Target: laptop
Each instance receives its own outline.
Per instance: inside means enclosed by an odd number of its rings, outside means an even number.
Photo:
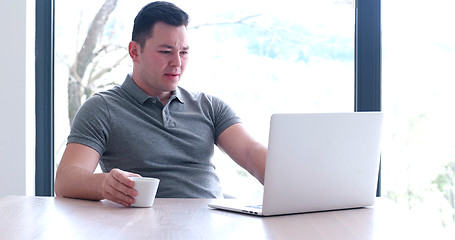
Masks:
[[[240,199],[217,199],[208,204],[210,208],[226,210],[256,215],[267,216],[334,210],[357,208],[373,205],[375,200],[380,160],[380,142],[382,127],[383,112],[351,112],[349,113],[315,113],[275,114],[271,116],[268,149],[267,155],[262,204],[250,203]]]

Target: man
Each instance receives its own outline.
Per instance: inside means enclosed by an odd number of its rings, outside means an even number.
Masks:
[[[128,207],[132,204],[137,193],[133,188],[134,184],[128,177],[141,175],[161,179],[156,197],[215,198],[222,197],[221,187],[211,160],[215,144],[241,166],[263,183],[265,167],[266,148],[250,137],[231,108],[218,98],[200,93],[191,93],[177,86],[188,62],[189,48],[186,29],[188,22],[188,15],[175,5],[165,2],[153,2],[144,7],[135,17],[132,40],[129,44],[129,54],[133,61],[133,71],[121,86],[117,86],[110,90],[96,94],[87,100],[78,112],[73,123],[66,148],[56,174],[55,191],[57,196],[97,200],[107,199]],[[93,173],[99,162],[104,173]]]

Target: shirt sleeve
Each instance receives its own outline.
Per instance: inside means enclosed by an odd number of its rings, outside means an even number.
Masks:
[[[215,143],[221,133],[228,128],[233,125],[241,122],[240,118],[236,115],[235,111],[226,103],[220,99],[216,97],[212,97],[212,101],[215,119],[214,125],[215,127]]]
[[[78,111],[74,119],[68,139],[68,143],[77,143],[85,145],[92,148],[102,155],[105,150],[109,135],[109,129],[110,123],[109,110],[105,101],[101,95],[95,94],[84,103]]]

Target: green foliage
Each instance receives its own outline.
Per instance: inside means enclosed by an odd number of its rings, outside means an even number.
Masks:
[[[445,171],[437,176],[435,180],[432,183],[436,185],[438,189],[443,195],[444,197],[448,202],[452,209],[451,213],[452,221],[454,224],[455,222],[455,161],[451,161],[444,167]],[[447,226],[447,222],[442,221],[443,226]]]
[[[444,167],[445,171],[437,176],[435,180],[432,183],[436,185],[439,191],[443,194],[444,198],[448,201],[451,206],[451,207],[455,209],[455,161],[451,161]]]

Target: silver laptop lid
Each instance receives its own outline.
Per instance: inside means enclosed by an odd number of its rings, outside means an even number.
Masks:
[[[375,198],[379,167],[380,151],[380,140],[383,114],[379,112],[355,112],[351,113],[323,113],[301,114],[273,114],[271,120],[264,187],[263,214],[268,215],[352,208],[372,205]]]

